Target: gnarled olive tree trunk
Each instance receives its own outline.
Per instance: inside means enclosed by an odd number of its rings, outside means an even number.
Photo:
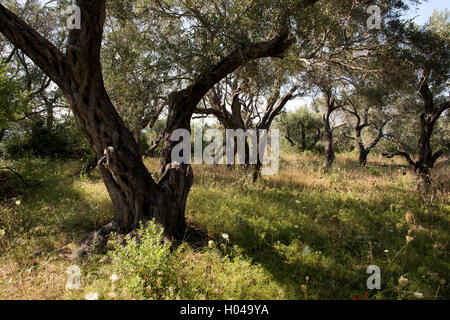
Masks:
[[[202,98],[216,83],[248,61],[265,57],[281,57],[294,42],[284,24],[269,41],[261,42],[250,42],[242,44],[239,48],[212,66],[185,89],[172,93],[169,98],[169,114],[164,133],[164,145],[160,155],[159,181],[155,182],[143,162],[141,152],[132,134],[114,107],[104,86],[100,60],[100,54],[105,16],[105,0],[77,0],[75,4],[80,7],[82,16],[81,30],[70,30],[65,55],[19,18],[0,4],[0,30],[6,37],[10,41],[27,55],[60,87],[68,100],[77,122],[98,157],[101,175],[115,208],[115,214],[112,222],[98,231],[91,233],[86,239],[83,250],[103,246],[109,233],[113,231],[125,234],[134,231],[139,223],[154,219],[164,230],[164,237],[169,240],[182,240],[186,237],[187,225],[185,215],[186,200],[193,181],[193,173],[190,165],[173,163],[171,157],[171,152],[176,142],[171,141],[171,136],[175,129],[190,129],[190,121],[195,108]]]
[[[221,100],[221,95],[215,89],[211,91],[210,98],[210,108],[197,108],[194,113],[215,116],[225,129],[239,130],[246,131],[250,129],[255,129],[257,138],[255,143],[257,160],[255,164],[250,164],[250,148],[247,138],[245,141],[245,157],[243,166],[249,178],[256,182],[261,176],[261,170],[263,165],[260,159],[264,157],[259,155],[260,148],[259,130],[269,130],[274,120],[281,112],[288,102],[296,97],[295,93],[300,86],[296,83],[287,93],[280,97],[280,93],[281,85],[277,85],[272,95],[268,100],[265,110],[260,114],[256,108],[251,112],[243,107],[239,97],[243,89],[238,86],[239,77],[237,77],[231,86],[232,92],[230,100],[231,112],[227,110]],[[236,157],[237,151],[237,139],[235,139],[234,150],[234,158]],[[260,120],[257,124],[251,121],[259,116]],[[247,113],[247,119],[243,120],[242,113]],[[254,113],[258,113],[256,116]]]
[[[370,153],[376,146],[381,140],[384,136],[383,130],[386,126],[392,119],[392,117],[389,117],[382,121],[378,124],[370,124],[368,118],[369,114],[370,106],[365,108],[363,116],[361,117],[356,109],[351,110],[343,108],[345,111],[355,116],[356,120],[356,124],[354,129],[355,137],[344,135],[346,137],[355,141],[356,147],[359,152],[359,165],[364,168],[367,164],[367,158]],[[365,145],[362,136],[362,131],[367,127],[372,126],[370,125],[374,125],[378,131],[377,135],[368,146]]]
[[[428,82],[428,78],[425,74],[421,80],[419,88],[419,94],[424,103],[424,109],[420,116],[420,121],[421,131],[417,151],[417,160],[413,160],[409,153],[402,151],[386,155],[389,159],[395,156],[401,156],[405,158],[410,166],[414,169],[417,174],[419,179],[418,186],[419,190],[428,193],[431,189],[431,180],[430,173],[439,157],[443,154],[443,149],[433,153],[431,143],[431,139],[436,122],[444,111],[450,108],[450,99],[438,105],[434,104],[434,98],[429,88]]]
[[[323,166],[325,168],[331,168],[334,162],[335,157],[335,153],[333,143],[333,131],[330,126],[329,120],[330,119],[326,116],[323,117],[324,129],[325,153],[325,160]]]
[[[323,168],[327,169],[332,167],[335,159],[335,154],[333,136],[334,131],[342,125],[334,127],[331,126],[331,116],[333,112],[340,108],[336,103],[335,99],[330,89],[326,89],[326,110],[323,116],[324,131],[325,149],[325,160],[323,164]]]

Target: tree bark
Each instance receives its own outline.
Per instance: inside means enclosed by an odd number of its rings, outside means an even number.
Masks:
[[[331,87],[324,86],[321,89],[325,96],[326,100],[326,109],[323,118],[325,146],[325,160],[323,164],[323,168],[326,169],[331,168],[334,162],[335,158],[335,152],[334,148],[333,135],[334,131],[346,123],[343,123],[339,125],[332,128],[331,125],[331,117],[332,113],[343,106],[337,104],[335,96]]]
[[[328,121],[326,117],[324,117],[324,125],[325,153],[325,160],[323,166],[325,168],[331,168],[334,162],[335,156],[334,148],[333,143],[333,132],[330,127],[329,120]]]
[[[407,160],[411,167],[413,167],[418,176],[419,181],[418,186],[419,191],[427,193],[431,190],[432,181],[430,175],[431,170],[434,166],[439,157],[443,154],[442,150],[433,153],[431,145],[431,139],[436,122],[444,111],[450,108],[450,99],[438,105],[434,104],[434,98],[429,88],[428,81],[428,76],[424,74],[421,79],[419,87],[419,94],[424,103],[424,110],[420,116],[421,133],[420,134],[417,150],[417,159],[415,162],[407,152],[402,151],[387,155],[385,155],[389,158],[396,156],[402,156]]]
[[[317,133],[311,145],[310,149],[313,150],[314,150],[321,137],[322,133],[320,129],[318,128],[316,128]]]
[[[55,117],[54,119],[54,113],[53,106],[46,106],[46,128],[50,130],[53,129]]]
[[[306,130],[304,125],[302,124],[300,124],[301,128],[301,133],[302,151],[305,151],[307,149],[306,140]]]
[[[186,88],[169,95],[169,111],[166,126],[163,134],[164,144],[160,154],[159,181],[155,182],[143,162],[141,152],[133,136],[114,107],[104,86],[100,60],[100,54],[105,16],[105,0],[92,1],[86,0],[77,0],[76,4],[80,7],[82,14],[82,29],[70,31],[65,55],[29,26],[0,4],[0,30],[9,40],[33,60],[62,90],[69,102],[78,124],[94,150],[99,160],[100,172],[115,209],[115,214],[112,222],[98,231],[92,233],[87,236],[81,249],[85,251],[103,246],[110,231],[126,234],[136,229],[141,222],[145,223],[153,219],[164,231],[165,239],[179,241],[185,239],[187,228],[185,213],[187,197],[193,182],[193,174],[191,165],[172,163],[171,152],[176,143],[169,139],[176,128],[190,130],[190,121],[193,113],[201,99],[216,83],[248,61],[266,57],[282,57],[284,53],[294,42],[287,28],[281,28],[270,40],[263,42],[248,42],[215,64]]]
[[[356,124],[354,128],[355,133],[355,137],[351,137],[347,136],[346,137],[355,141],[356,147],[359,152],[359,165],[364,168],[367,164],[367,158],[372,149],[379,143],[384,136],[383,131],[384,127],[391,121],[393,117],[389,117],[381,122],[378,126],[374,124],[373,125],[378,129],[378,133],[370,145],[366,147],[363,140],[362,136],[362,132],[365,128],[370,126],[368,118],[371,107],[369,106],[364,109],[364,114],[361,116],[356,109],[350,99],[349,102],[353,106],[353,110],[345,109],[344,110],[356,118]]]
[[[275,118],[278,116],[289,101],[295,98],[295,93],[299,87],[298,84],[294,85],[286,94],[280,97],[280,87],[276,87],[272,95],[268,100],[266,107],[259,122],[255,124],[248,120],[247,118],[245,122],[242,116],[243,107],[239,97],[243,90],[238,85],[239,78],[237,76],[235,80],[230,86],[233,92],[230,99],[231,111],[230,113],[222,103],[220,95],[215,89],[211,91],[210,98],[212,108],[197,108],[194,112],[206,115],[214,115],[220,123],[224,126],[224,129],[231,129],[236,130],[240,129],[244,131],[253,128],[257,130],[269,130]],[[262,164],[259,158],[259,134],[256,142],[257,150],[257,164],[250,164],[250,149],[247,139],[245,142],[245,164],[242,166],[247,173],[249,179],[255,181],[261,178],[261,174]],[[237,149],[236,139],[235,142],[234,157],[236,157]],[[232,166],[227,167],[231,169]]]
[[[421,131],[418,146],[418,159],[416,163],[416,170],[419,176],[422,181],[425,192],[430,191],[431,183],[430,172],[438,158],[442,155],[441,151],[433,153],[431,145],[431,139],[435,125],[441,114],[450,107],[450,99],[439,105],[435,105],[433,96],[429,88],[428,81],[428,75],[423,75],[419,88],[419,94],[424,103],[424,110],[420,117]]]
[[[371,150],[367,150],[362,146],[360,144],[359,149],[359,164],[361,167],[365,167],[367,164],[367,158],[370,151]]]

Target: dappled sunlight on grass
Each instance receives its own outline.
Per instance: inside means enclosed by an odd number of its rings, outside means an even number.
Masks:
[[[422,197],[415,191],[415,176],[402,163],[374,156],[366,168],[359,168],[355,155],[338,155],[334,169],[323,170],[320,155],[283,155],[280,173],[255,184],[250,183],[241,169],[231,170],[224,166],[194,166],[195,181],[188,200],[186,213],[189,221],[207,232],[214,238],[214,243],[203,249],[194,249],[185,244],[177,254],[182,266],[175,280],[180,289],[166,298],[200,299],[349,299],[366,292],[367,266],[373,264],[380,266],[382,273],[382,290],[372,292],[369,298],[410,298],[414,292],[421,292],[428,298],[449,298],[448,276],[449,262],[447,257],[449,216],[449,189],[441,189],[433,195]],[[0,206],[0,228],[6,232],[0,239],[0,274],[1,298],[83,298],[86,289],[107,287],[109,262],[100,254],[83,261],[74,262],[69,259],[71,251],[85,234],[102,226],[113,218],[113,208],[105,188],[98,176],[91,181],[73,175],[79,165],[75,162],[61,163],[33,160],[16,166],[26,178],[40,181],[41,185],[26,191],[20,198],[20,204],[6,202]],[[83,289],[79,292],[65,292],[66,268],[76,262],[83,270]],[[439,165],[435,173],[435,180],[443,185],[449,174],[448,166]],[[157,168],[157,159],[147,159],[146,164],[154,173]],[[407,287],[398,287],[398,280],[402,275],[410,280]],[[222,238],[223,233],[229,234],[229,239]],[[413,239],[407,244],[406,235]]]

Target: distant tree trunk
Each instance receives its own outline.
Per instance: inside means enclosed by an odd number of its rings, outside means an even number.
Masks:
[[[80,174],[84,176],[91,177],[92,175],[93,170],[97,167],[98,161],[97,157],[93,156],[89,156],[85,161],[81,169],[81,173]]]
[[[433,153],[431,145],[431,139],[436,122],[442,113],[450,107],[450,99],[439,105],[435,105],[433,96],[428,85],[428,78],[425,74],[422,78],[419,89],[419,93],[424,103],[424,110],[420,117],[421,131],[417,151],[418,155],[418,159],[415,164],[415,169],[418,174],[420,180],[419,187],[426,192],[430,191],[431,181],[430,172],[438,158],[443,154],[442,150]]]
[[[370,152],[370,150],[367,150],[364,148],[365,147],[360,145],[359,148],[359,164],[361,167],[365,167],[367,164],[367,159],[368,155]]]
[[[450,108],[450,99],[439,105],[435,105],[433,96],[429,88],[427,75],[423,75],[419,88],[419,93],[424,103],[424,110],[420,116],[421,131],[417,151],[418,157],[416,162],[407,152],[402,151],[387,155],[385,155],[389,158],[396,156],[400,156],[404,157],[417,173],[419,181],[417,186],[419,191],[427,193],[431,190],[432,181],[430,176],[430,172],[438,158],[443,154],[443,149],[433,153],[431,145],[431,139],[436,121],[444,111]]]
[[[325,147],[325,160],[323,164],[323,168],[327,169],[332,167],[335,159],[335,155],[333,138],[333,134],[335,130],[344,125],[344,123],[339,125],[332,128],[331,125],[331,117],[332,113],[342,107],[336,103],[336,99],[331,87],[324,87],[321,91],[325,94],[326,102],[326,110],[323,116],[324,133]]]
[[[321,137],[322,132],[321,131],[319,128],[316,128],[317,133],[316,136],[315,136],[310,148],[312,151],[315,148]]]
[[[54,125],[54,115],[53,106],[47,106],[46,109],[46,114],[47,112],[46,119],[46,128],[48,129],[52,129]]]
[[[222,103],[220,95],[215,89],[211,91],[210,99],[212,106],[211,108],[197,108],[196,113],[207,115],[214,115],[221,124],[223,125],[224,129],[241,130],[245,131],[250,129],[251,121],[245,121],[242,117],[242,104],[239,97],[243,89],[238,86],[238,77],[232,85],[231,106],[231,114]],[[295,98],[295,93],[299,87],[297,83],[284,95],[280,99],[280,92],[279,88],[275,88],[274,92],[268,101],[264,112],[259,123],[256,126],[256,130],[269,130],[274,120],[280,113],[287,103],[291,100]],[[245,163],[243,166],[248,175],[248,179],[255,181],[262,177],[261,170],[263,165],[259,158],[259,140],[256,142],[257,148],[257,164],[250,164],[250,148],[247,139],[245,141]],[[236,157],[237,151],[237,145],[235,140],[234,156]],[[259,134],[257,134],[257,139],[259,139]],[[231,169],[230,164],[227,168]],[[286,137],[292,142],[290,138]]]
[[[361,131],[359,134],[359,138],[358,138],[360,142],[359,144],[360,150],[360,155],[359,160],[360,166],[364,166],[364,168],[367,164],[367,158],[371,151],[372,151],[385,135],[384,136],[383,130],[386,125],[392,120],[391,116],[380,123],[378,127],[376,126],[378,130],[378,134],[372,142],[368,147],[365,147],[361,135]]]
[[[296,144],[292,139],[289,134],[289,132],[287,132],[287,134],[285,136],[286,140],[288,140],[288,141],[291,145],[293,148]]]
[[[262,167],[262,163],[261,163],[258,158],[256,165],[253,165],[253,174],[252,178],[253,182],[256,182],[262,178],[262,172],[261,174]]]
[[[330,127],[329,121],[325,116],[324,118],[324,126],[325,154],[325,160],[323,166],[325,168],[331,168],[335,159],[335,155],[333,143],[333,132]]]
[[[296,83],[289,91],[280,98],[279,95],[279,91],[271,97],[267,105],[263,116],[260,122],[257,127],[257,130],[264,130],[269,131],[275,118],[279,115],[288,102],[295,98],[295,93],[300,86]],[[260,136],[261,135],[257,134],[257,145],[256,143],[257,151],[257,163],[253,167],[253,181],[255,182],[262,177],[261,169],[263,165],[261,159],[264,159],[265,154],[260,155],[259,151],[263,149],[263,153],[265,149],[260,147]]]
[[[368,155],[370,152],[370,150],[366,149],[362,138],[362,129],[366,127],[366,125],[359,125],[359,121],[358,120],[358,124],[355,130],[356,134],[356,141],[357,147],[359,151],[359,164],[361,167],[365,167],[367,163],[367,159]]]
[[[359,151],[359,165],[364,168],[367,164],[367,160],[368,156],[371,151],[379,142],[384,136],[383,131],[384,127],[392,120],[392,117],[388,117],[386,120],[381,121],[379,125],[373,124],[378,130],[378,134],[369,146],[365,146],[362,136],[362,130],[365,128],[370,126],[368,118],[369,114],[370,106],[365,108],[363,116],[361,117],[357,110],[353,105],[353,103],[349,102],[355,109],[351,110],[344,108],[345,111],[351,114],[356,117],[355,133],[355,137],[348,136],[344,136],[355,141],[356,147]]]
[[[307,149],[306,138],[306,130],[304,125],[302,124],[300,124],[301,128],[301,133],[302,151],[305,151]]]
[[[0,142],[2,142],[6,133],[6,129],[1,129],[0,132]]]

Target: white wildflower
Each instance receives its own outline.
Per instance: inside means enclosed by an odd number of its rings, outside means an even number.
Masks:
[[[222,233],[222,238],[226,240],[229,240],[229,235],[226,233]]]
[[[309,246],[305,246],[303,250],[302,251],[302,255],[309,255],[311,252],[311,248],[310,250]]]
[[[15,202],[16,206],[20,206],[21,205],[21,201],[19,200],[18,200]]]
[[[91,293],[87,293],[85,296],[85,300],[98,300],[99,298],[99,294],[96,292],[89,292]]]
[[[424,298],[424,294],[419,292],[414,292],[414,296],[419,299],[420,299]]]
[[[406,240],[408,244],[414,240],[414,238],[410,236],[406,236]]]
[[[113,282],[115,282],[119,280],[119,278],[117,274],[113,274],[110,276],[110,280]]]
[[[403,277],[402,275],[398,281],[399,285],[401,286],[405,286],[407,285],[409,281],[408,279]]]

